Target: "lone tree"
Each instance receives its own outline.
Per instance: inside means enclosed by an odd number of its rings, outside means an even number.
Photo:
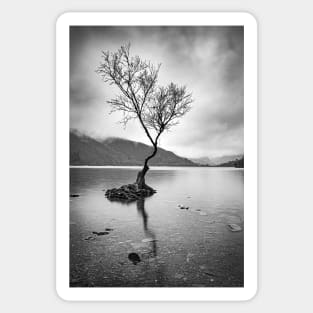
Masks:
[[[158,141],[162,133],[168,130],[179,123],[179,119],[185,115],[191,108],[192,98],[190,93],[188,93],[185,86],[181,86],[171,83],[165,87],[157,85],[159,71],[161,64],[155,66],[150,61],[146,61],[137,56],[130,56],[130,44],[122,46],[116,52],[102,51],[102,61],[96,71],[102,78],[104,82],[117,86],[120,92],[114,99],[107,101],[111,106],[111,112],[123,112],[123,117],[121,122],[125,127],[128,122],[133,119],[138,119],[139,122],[152,145],[153,149],[150,155],[146,157],[142,170],[138,173],[135,186],[139,190],[153,191],[154,190],[145,183],[145,175],[149,169],[148,162],[157,154],[158,148]]]

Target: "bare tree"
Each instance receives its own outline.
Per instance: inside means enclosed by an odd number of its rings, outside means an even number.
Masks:
[[[156,155],[158,148],[158,141],[162,133],[179,123],[179,119],[187,113],[190,109],[190,105],[193,101],[190,93],[188,93],[185,86],[180,87],[173,83],[165,87],[161,87],[157,85],[159,71],[161,64],[155,66],[149,61],[142,60],[139,56],[130,56],[130,43],[123,46],[115,52],[106,52],[102,51],[102,61],[96,71],[102,77],[103,81],[116,86],[119,88],[120,94],[108,102],[112,108],[111,113],[116,111],[124,113],[121,122],[125,125],[132,119],[138,119],[153,148],[152,153],[145,159],[143,168],[137,175],[136,183],[139,189],[144,189],[151,188],[145,184],[145,176],[149,168],[148,161]]]

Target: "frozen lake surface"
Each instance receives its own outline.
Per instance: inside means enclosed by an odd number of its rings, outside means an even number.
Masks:
[[[70,252],[70,286],[75,287],[189,287],[234,287],[243,286],[244,280],[243,269],[244,239],[244,173],[243,169],[211,168],[204,167],[194,168],[158,167],[151,168],[146,177],[146,183],[158,191],[152,197],[129,204],[108,201],[104,196],[105,190],[111,188],[134,182],[138,171],[136,167],[87,167],[75,168],[71,167],[70,172]]]

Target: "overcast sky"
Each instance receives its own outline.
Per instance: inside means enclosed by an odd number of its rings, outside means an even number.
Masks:
[[[230,27],[82,27],[71,27],[70,36],[70,119],[71,127],[89,135],[103,138],[108,137],[121,137],[150,144],[138,121],[131,121],[125,129],[118,122],[120,118],[120,113],[109,114],[110,108],[106,101],[112,99],[118,93],[117,89],[104,83],[95,71],[101,60],[101,50],[116,51],[121,45],[131,42],[131,55],[137,55],[156,64],[162,63],[159,75],[159,84],[165,85],[171,82],[187,86],[188,91],[192,92],[194,100],[191,111],[181,119],[180,125],[176,126],[169,132],[162,134],[160,142],[161,147],[187,157],[218,156],[243,153],[243,110],[244,106],[243,91],[243,28],[238,26]]]

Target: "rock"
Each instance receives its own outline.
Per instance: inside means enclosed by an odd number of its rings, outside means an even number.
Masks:
[[[128,255],[128,259],[135,265],[140,262],[141,262],[141,260],[138,254],[136,253],[131,253]]]
[[[242,229],[239,225],[235,224],[229,224],[227,225],[229,230],[233,232],[238,232],[242,230]]]
[[[112,201],[129,202],[135,201],[145,197],[147,197],[152,195],[157,192],[149,186],[147,186],[143,189],[139,188],[137,184],[127,184],[129,185],[124,185],[119,188],[108,189],[105,193],[105,195],[108,199]]]
[[[105,231],[110,232],[114,230],[111,228],[105,228]]]
[[[214,277],[216,275],[212,274],[214,273],[204,272],[206,275]]]
[[[188,210],[190,208],[186,206],[184,206],[179,204],[178,206],[181,210],[182,209]]]
[[[98,236],[107,235],[110,233],[108,231],[104,231],[100,232],[93,231],[92,233]]]
[[[88,241],[91,240],[95,240],[95,237],[91,236],[89,236],[84,239],[84,240]]]
[[[70,197],[80,197],[80,195],[78,194],[70,194]]]

